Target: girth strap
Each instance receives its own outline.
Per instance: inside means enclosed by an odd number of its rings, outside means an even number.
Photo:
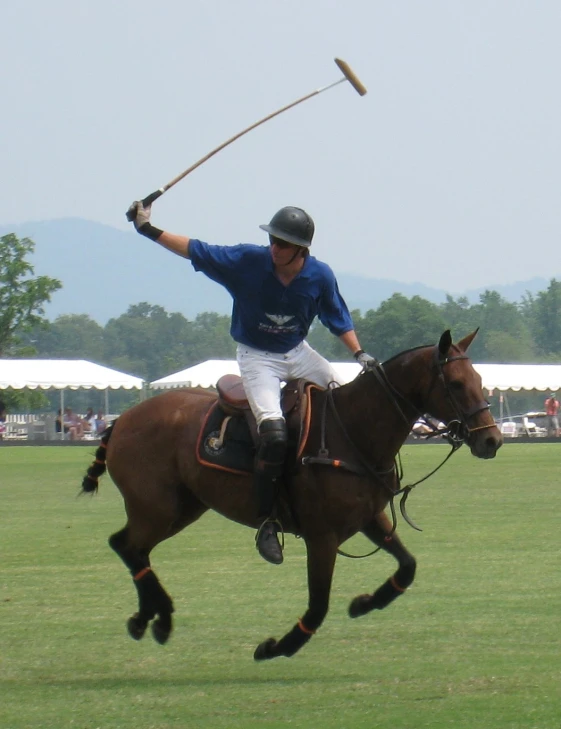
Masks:
[[[358,475],[366,475],[366,470],[342,460],[319,456],[304,456],[301,460],[302,465],[324,465],[337,468],[341,468]]]

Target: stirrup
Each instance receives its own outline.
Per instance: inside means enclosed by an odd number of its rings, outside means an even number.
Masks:
[[[284,546],[285,542],[284,537],[284,530],[282,524],[279,519],[273,518],[266,518],[262,523],[258,529],[256,534],[255,541],[257,541],[262,530],[266,524],[275,524],[278,526],[277,535],[280,531],[281,538],[279,541],[280,546],[284,551]]]
[[[261,557],[272,564],[281,564],[283,561],[284,539],[284,531],[281,522],[276,519],[272,519],[268,518],[263,521],[258,530],[255,537],[256,547]],[[268,524],[277,526],[273,534],[270,538],[274,538],[280,549],[280,553],[279,558],[275,558],[268,554],[263,550],[261,548],[261,538],[263,531]],[[281,538],[279,541],[278,534],[279,530],[281,534]]]

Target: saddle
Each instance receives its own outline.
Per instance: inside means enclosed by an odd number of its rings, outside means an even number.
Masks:
[[[216,386],[219,405],[227,415],[239,415],[245,417],[257,446],[257,426],[249,405],[241,377],[231,374],[226,374],[219,379]],[[298,433],[298,437],[292,439],[299,443],[308,406],[308,395],[305,387],[312,384],[302,379],[297,379],[286,383],[281,392],[281,409],[286,420],[289,439],[291,434]]]
[[[197,457],[200,464],[237,473],[251,473],[258,442],[258,435],[256,421],[250,408],[241,377],[229,374],[221,377],[216,384],[218,399],[211,407],[202,425],[197,446]],[[281,394],[281,407],[287,426],[289,449],[298,459],[303,451],[308,435],[311,417],[311,403],[310,392],[312,388],[321,389],[316,385],[301,378],[288,382],[283,388]]]

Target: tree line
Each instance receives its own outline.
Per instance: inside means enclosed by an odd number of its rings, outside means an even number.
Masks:
[[[230,317],[211,312],[200,313],[193,321],[147,302],[140,302],[102,326],[87,315],[63,315],[50,322],[44,315],[44,306],[62,285],[60,281],[46,277],[33,277],[33,268],[27,259],[34,249],[33,241],[9,235],[0,238],[0,357],[74,358],[87,359],[143,378],[150,381],[208,359],[229,359],[235,357],[235,345],[229,335]],[[444,329],[451,329],[455,341],[479,327],[479,333],[470,350],[471,360],[482,363],[552,363],[561,361],[561,282],[551,278],[547,289],[534,295],[528,294],[519,302],[506,301],[497,291],[485,291],[476,303],[471,303],[464,297],[447,297],[444,303],[436,304],[417,296],[409,298],[397,293],[372,310],[351,312],[363,348],[382,361],[408,348],[437,341]],[[344,361],[350,359],[349,352],[317,321],[309,334],[309,342],[331,361]]]
[[[470,350],[471,359],[480,363],[551,362],[561,361],[561,282],[552,280],[547,290],[526,298],[522,303],[508,302],[495,291],[486,291],[475,305],[465,299],[449,297],[443,304],[435,304],[418,296],[410,298],[396,293],[375,309],[362,313],[356,309],[352,314],[362,346],[382,361],[408,348],[437,341],[444,330],[450,328],[456,340],[479,327],[479,333]],[[235,357],[235,345],[229,334],[230,317],[207,311],[190,320],[179,313],[168,313],[163,307],[143,302],[130,306],[127,311],[102,326],[86,315],[66,315],[33,326],[19,338],[27,350],[33,348],[38,358],[84,358],[152,380],[208,359],[226,359]],[[340,361],[350,360],[349,352],[321,324],[315,323],[309,335],[309,342],[330,360]]]

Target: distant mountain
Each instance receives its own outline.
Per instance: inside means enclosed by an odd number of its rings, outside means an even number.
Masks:
[[[36,250],[32,261],[37,275],[48,275],[62,281],[64,288],[54,294],[52,302],[46,307],[46,315],[51,321],[61,314],[87,314],[101,324],[124,313],[130,305],[145,301],[163,307],[169,312],[179,312],[190,319],[207,310],[229,315],[232,301],[224,290],[201,274],[195,274],[189,262],[176,258],[170,267],[170,254],[136,234],[82,219],[69,218],[48,221],[30,222],[14,226],[0,226],[0,236],[9,233],[35,240]],[[445,301],[446,292],[417,283],[406,283],[385,279],[370,279],[348,274],[338,274],[339,285],[350,308],[364,312],[377,307],[396,292],[410,297],[418,295],[436,304]],[[493,285],[461,293],[474,303],[485,289],[496,290],[509,301],[518,301],[528,291],[532,293],[547,289],[550,281],[537,278],[505,286]]]

